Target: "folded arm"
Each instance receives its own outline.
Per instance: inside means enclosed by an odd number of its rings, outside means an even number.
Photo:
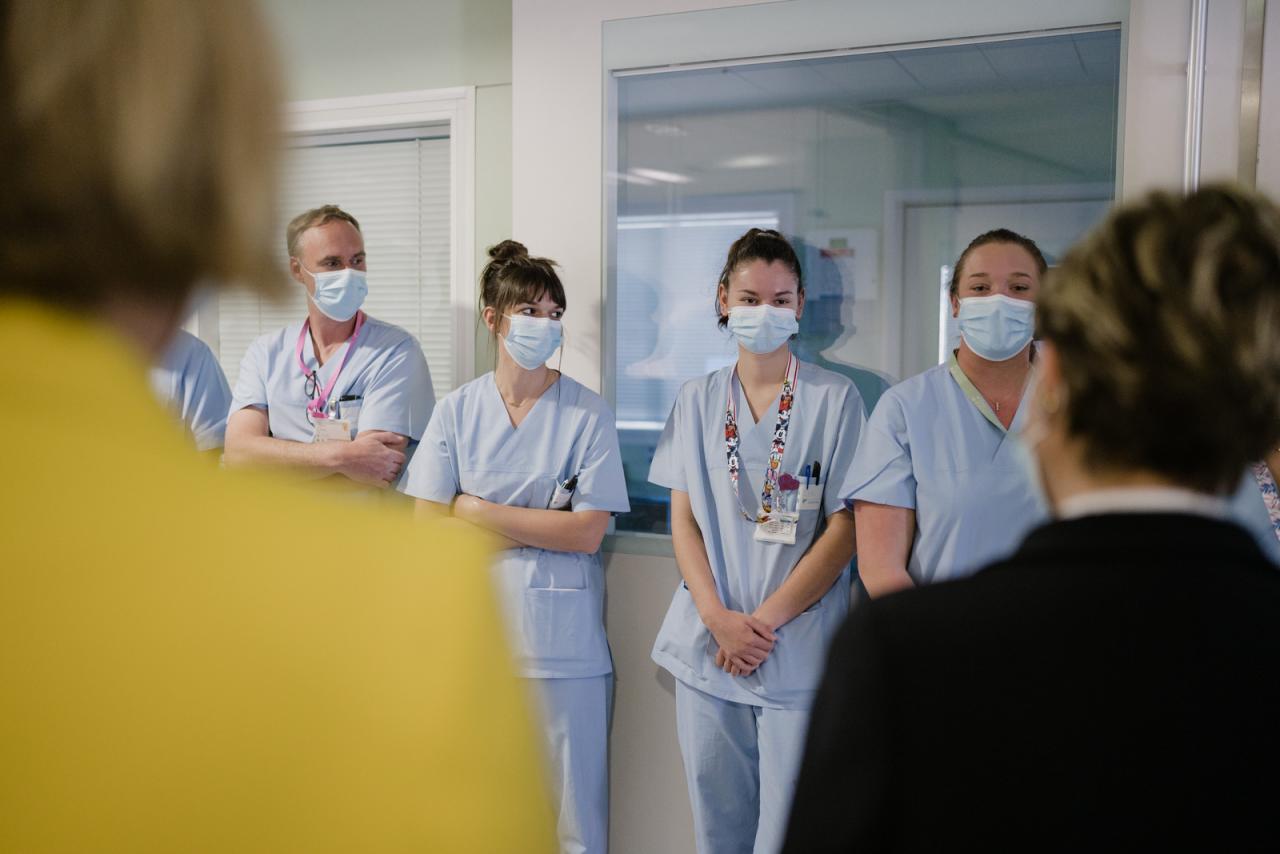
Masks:
[[[233,413],[228,419],[223,456],[225,465],[237,467],[251,466],[288,468],[306,477],[319,478],[338,473],[358,482],[384,488],[394,482],[404,464],[408,438],[403,435],[381,431],[363,431],[352,442],[332,442],[304,443],[275,438],[270,435],[267,411],[257,407],[245,407]]]

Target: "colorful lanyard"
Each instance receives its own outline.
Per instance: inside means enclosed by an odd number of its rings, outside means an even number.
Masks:
[[[1280,539],[1280,494],[1278,494],[1277,483],[1271,474],[1266,462],[1258,462],[1253,464],[1253,473],[1259,487],[1274,533]]]
[[[747,520],[758,524],[769,520],[769,515],[772,509],[772,494],[776,489],[790,422],[795,387],[798,376],[799,360],[791,353],[783,385],[778,410],[778,417],[774,430],[769,459],[761,495],[761,505],[764,515],[748,513],[743,506],[739,489],[740,458],[739,453],[740,438],[737,425],[733,378],[737,376],[736,366],[730,379],[725,421],[725,439],[728,463],[729,477],[740,512]]]
[[[304,343],[309,332],[309,318],[304,322],[297,341],[296,350],[297,361],[304,376],[316,389],[319,394],[307,403],[307,410],[312,419],[328,419],[325,411],[329,397],[333,390],[342,371],[357,343],[366,317],[363,312],[357,312],[355,327],[352,335],[348,340],[342,359],[323,390],[318,388],[318,371],[312,371],[308,369],[302,356]]]

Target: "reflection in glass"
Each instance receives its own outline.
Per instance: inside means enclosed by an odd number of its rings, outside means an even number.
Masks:
[[[1120,31],[1106,28],[1027,38],[619,76],[615,216],[613,221],[610,295],[616,318],[613,394],[634,512],[618,520],[619,530],[667,533],[667,493],[646,483],[649,460],[680,383],[732,362],[736,352],[727,334],[716,327],[715,287],[728,245],[750,226],[781,229],[800,251],[806,282],[806,307],[794,349],[801,358],[850,377],[870,409],[888,384],[937,364],[953,344],[949,308],[941,298],[940,279],[971,238],[992,227],[1009,227],[1029,235],[1051,256],[1058,255],[1103,215],[1113,198],[1116,164]]]

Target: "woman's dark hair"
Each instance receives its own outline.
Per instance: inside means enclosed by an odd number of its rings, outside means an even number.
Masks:
[[[770,229],[751,228],[730,246],[725,264],[719,278],[715,301],[715,306],[719,327],[725,327],[729,321],[726,315],[720,313],[719,300],[719,288],[723,287],[727,293],[731,274],[741,265],[760,259],[766,263],[781,262],[793,272],[796,278],[798,293],[803,293],[804,286],[800,261],[793,247],[780,232]]]
[[[1011,244],[1021,247],[1032,257],[1036,264],[1041,278],[1047,273],[1048,266],[1042,252],[1033,240],[1009,229],[999,228],[984,233],[973,239],[962,252],[953,269],[949,287],[949,295],[954,298],[958,295],[958,287],[965,262],[972,251],[982,246],[990,244]]]
[[[1056,349],[1065,393],[1057,406],[1067,434],[1081,442],[1087,464],[1098,470],[1144,469],[1199,491],[1216,492],[1236,486],[1247,463],[1260,458],[1276,444],[1280,423],[1280,210],[1260,195],[1238,186],[1202,187],[1187,198],[1161,191],[1116,210],[1048,275],[1037,302],[1037,324],[1041,337]]]
[[[490,260],[481,273],[480,282],[480,308],[492,307],[500,317],[514,306],[526,303],[536,303],[544,293],[549,295],[562,310],[567,308],[564,288],[555,270],[555,262],[549,259],[530,256],[525,245],[509,239],[487,249]]]

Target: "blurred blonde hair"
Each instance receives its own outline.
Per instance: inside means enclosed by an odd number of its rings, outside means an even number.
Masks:
[[[8,171],[9,185],[0,197],[0,295],[14,293],[83,308],[93,307],[110,295],[125,295],[153,302],[184,299],[197,281],[249,284],[264,292],[281,286],[269,244],[274,230],[280,103],[273,48],[252,0],[12,0],[0,12],[0,105],[6,120],[0,128],[0,161]]]
[[[1084,442],[1087,463],[1099,469],[1147,469],[1201,491],[1219,492],[1237,484],[1247,462],[1261,458],[1280,435],[1280,211],[1261,195],[1240,187],[1214,185],[1184,198],[1160,191],[1116,210],[1101,226],[1067,254],[1058,268],[1050,271],[1037,304],[1038,333],[1057,348],[1065,389],[1062,416],[1068,433]]]

